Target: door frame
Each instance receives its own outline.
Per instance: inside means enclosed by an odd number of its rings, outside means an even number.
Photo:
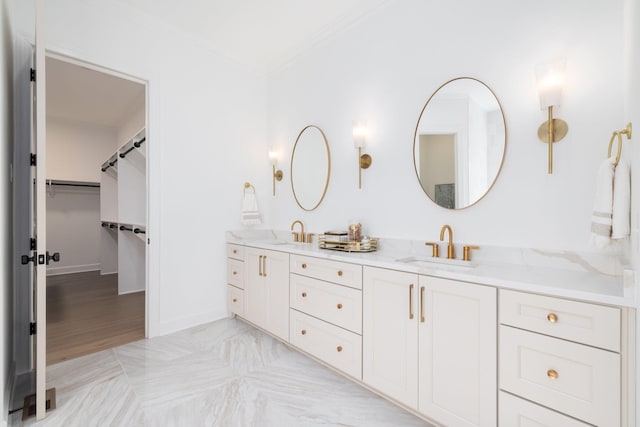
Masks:
[[[148,139],[151,133],[149,127],[149,100],[150,84],[149,80],[123,72],[79,58],[58,52],[46,48],[45,53],[45,57],[54,59],[74,65],[85,68],[144,85],[145,89],[145,131]],[[146,231],[147,241],[145,255],[145,338],[150,338],[150,307],[151,303],[150,296],[150,269],[151,259],[150,254],[151,248],[150,241],[154,227],[150,225],[150,200],[152,199],[150,174],[152,153],[151,144],[147,146],[146,156]]]

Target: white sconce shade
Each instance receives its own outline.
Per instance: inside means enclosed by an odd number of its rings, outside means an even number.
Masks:
[[[278,163],[279,157],[279,152],[274,149],[269,149],[268,154],[270,160],[273,165],[275,165]]]
[[[280,155],[279,151],[274,148],[269,148],[268,155],[272,165],[273,190],[273,196],[277,195],[276,194],[276,181],[281,181],[283,178],[283,170],[277,170],[276,168]]]
[[[566,59],[560,59],[536,66],[536,77],[541,109],[544,110],[551,106],[558,106],[561,104],[563,89],[564,89],[566,74]]]
[[[365,146],[368,134],[368,130],[366,124],[366,123],[358,121],[353,123],[353,140],[355,148],[361,148]]]

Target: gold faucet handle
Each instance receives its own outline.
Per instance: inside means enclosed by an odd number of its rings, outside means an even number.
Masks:
[[[295,232],[292,232],[294,242],[299,242],[300,240],[299,233]]]
[[[432,246],[432,257],[439,257],[439,248],[438,243],[432,242],[425,242],[425,245],[428,246]]]
[[[467,246],[463,246],[463,261],[469,261],[471,260],[470,253],[471,250],[475,250],[480,249],[480,247],[476,245],[465,245]]]
[[[306,243],[312,243],[313,239],[314,233],[308,233],[303,236],[303,242]]]

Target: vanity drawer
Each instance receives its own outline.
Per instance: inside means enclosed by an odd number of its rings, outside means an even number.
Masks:
[[[500,290],[500,323],[545,334],[556,337],[619,352],[621,331],[620,326],[621,316],[620,309],[611,307],[519,292]]]
[[[294,310],[290,308],[290,341],[293,345],[351,376],[362,380],[362,340],[361,336]]]
[[[227,257],[229,258],[233,258],[242,261],[244,260],[244,246],[233,244],[228,244],[226,245],[227,251]]]
[[[506,326],[500,326],[500,388],[504,390],[598,426],[620,426],[620,355],[615,353]]]
[[[291,255],[291,273],[294,273],[347,286],[358,289],[362,289],[362,266],[353,264],[316,258],[297,255]]]
[[[359,334],[362,332],[362,291],[295,274],[290,274],[290,306],[300,311]]]
[[[243,317],[245,312],[244,305],[244,291],[228,284],[227,289],[228,310],[231,312]]]
[[[514,396],[504,392],[499,392],[499,426],[508,427],[589,427],[589,425],[523,399]]]
[[[227,260],[227,283],[242,289],[244,289],[244,262],[229,258]]]

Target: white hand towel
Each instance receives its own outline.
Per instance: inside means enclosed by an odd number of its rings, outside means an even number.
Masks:
[[[612,228],[611,239],[622,239],[627,238],[630,234],[630,206],[631,202],[630,183],[630,169],[628,163],[623,159],[621,159],[615,169],[613,183],[612,223]]]
[[[241,220],[244,225],[253,225],[262,223],[261,215],[258,208],[257,200],[255,196],[255,192],[246,188],[244,192],[243,202],[243,206],[241,216]]]
[[[614,179],[614,158],[608,158],[602,163],[597,172],[596,183],[596,192],[592,217],[591,230],[592,236],[591,241],[596,247],[603,248],[610,243],[612,230],[613,189]]]

